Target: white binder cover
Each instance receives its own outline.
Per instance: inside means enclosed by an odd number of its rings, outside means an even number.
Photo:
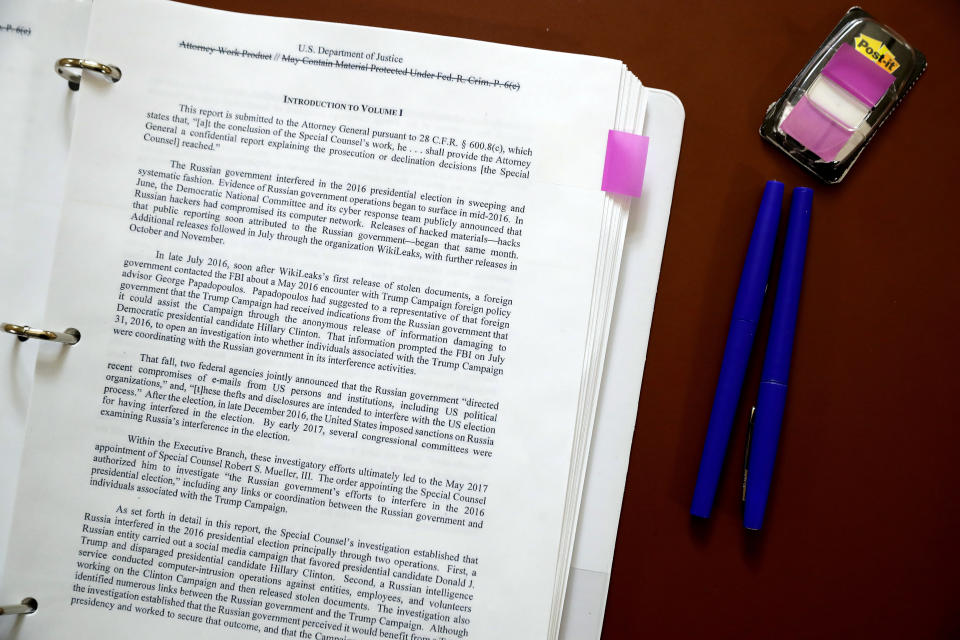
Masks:
[[[650,140],[642,197],[633,201],[627,229],[616,302],[607,352],[594,435],[592,442],[560,635],[561,640],[587,640],[600,637],[604,613],[639,396],[680,149],[684,117],[683,105],[673,93],[651,88],[643,134]]]

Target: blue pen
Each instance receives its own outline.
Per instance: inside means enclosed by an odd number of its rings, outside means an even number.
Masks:
[[[767,181],[753,231],[741,277],[715,395],[690,512],[693,516],[708,517],[712,507],[752,346],[770,273],[770,269],[780,216],[784,185],[780,181]]]
[[[745,500],[744,525],[747,529],[758,530],[761,526],[768,497],[787,393],[788,377],[793,346],[809,228],[813,193],[810,188],[798,187],[793,192],[781,271],[757,401],[748,459]]]

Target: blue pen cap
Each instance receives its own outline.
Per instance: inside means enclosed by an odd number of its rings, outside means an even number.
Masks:
[[[762,376],[762,381],[767,381],[787,384],[792,353],[808,238],[813,194],[812,188],[798,187],[793,191],[785,244],[775,306]]]
[[[766,183],[763,196],[754,226],[748,251],[741,277],[733,312],[733,321],[742,320],[756,325],[759,319],[769,275],[779,221],[784,187],[783,183],[775,180],[771,180]]]

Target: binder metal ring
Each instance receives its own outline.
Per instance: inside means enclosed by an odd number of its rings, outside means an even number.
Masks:
[[[22,600],[20,604],[14,605],[4,605],[0,606],[0,616],[5,615],[27,615],[35,612],[38,608],[38,603],[36,599],[29,597]]]
[[[80,339],[81,335],[79,331],[73,328],[68,328],[62,332],[57,332],[32,328],[31,327],[7,323],[2,323],[2,331],[16,335],[21,342],[31,338],[48,341],[52,341],[70,345],[76,344]]]
[[[71,90],[76,91],[79,89],[82,73],[85,70],[98,73],[116,83],[121,79],[121,71],[119,67],[81,58],[60,58],[55,64],[55,71],[62,77],[66,79]]]

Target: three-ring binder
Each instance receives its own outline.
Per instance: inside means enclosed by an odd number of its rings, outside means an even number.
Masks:
[[[12,605],[0,605],[0,616],[5,615],[27,615],[35,612],[38,608],[38,604],[37,600],[31,597],[29,597],[22,600],[20,604]]]
[[[80,340],[81,334],[76,328],[68,328],[62,332],[58,332],[33,328],[26,326],[8,323],[2,323],[2,329],[3,331],[17,336],[18,340],[25,341],[32,338],[40,340],[57,342],[68,345],[76,344]]]
[[[83,71],[85,70],[97,73],[115,83],[120,80],[122,74],[120,68],[116,66],[82,58],[62,58],[57,60],[54,67],[57,74],[66,79],[71,90],[75,91],[79,89]]]

